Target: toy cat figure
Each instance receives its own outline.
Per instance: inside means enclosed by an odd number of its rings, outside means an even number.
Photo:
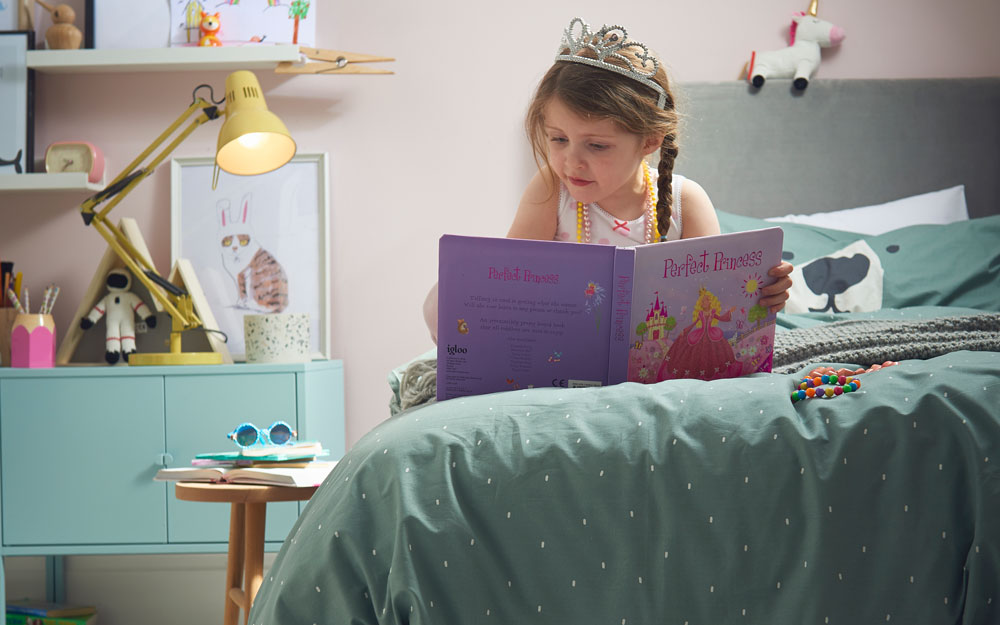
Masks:
[[[200,34],[199,46],[221,46],[222,44],[218,37],[218,35],[221,25],[220,17],[218,12],[211,14],[202,11],[200,14],[200,22],[199,26]]]
[[[232,211],[229,200],[223,199],[216,204],[219,221],[219,236],[223,265],[237,284],[237,307],[262,312],[281,312],[288,306],[288,279],[280,263],[262,247],[252,227],[251,220],[251,194],[246,194],[241,200],[238,210]]]

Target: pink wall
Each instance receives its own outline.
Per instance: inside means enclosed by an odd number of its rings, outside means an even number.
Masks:
[[[636,38],[646,41],[665,58],[676,81],[734,80],[752,49],[782,48],[790,14],[808,4],[773,0],[757,3],[678,1],[612,11],[608,3],[589,0],[559,7],[528,0],[489,4],[442,0],[419,3],[382,0],[317,3],[319,46],[397,57],[394,76],[309,76],[288,78],[258,71],[270,107],[285,120],[303,152],[331,153],[331,319],[332,355],[345,361],[349,445],[388,415],[385,375],[392,367],[431,348],[418,308],[436,275],[436,239],[445,232],[501,236],[505,232],[532,167],[520,126],[531,89],[548,64],[563,28],[575,13],[596,24],[606,20],[625,24]],[[824,1],[819,15],[844,27],[848,36],[842,47],[827,54],[816,78],[895,78],[1000,75],[1000,45],[994,31],[1000,20],[1000,4],[994,0]],[[189,104],[194,86],[208,82],[221,94],[225,72],[37,75],[36,149],[39,155],[52,140],[82,138],[101,145],[115,174]],[[0,195],[0,255],[16,260],[36,298],[50,280],[63,285],[55,317],[63,334],[105,247],[97,233],[84,228],[76,208],[81,196],[28,193]],[[137,218],[157,266],[164,274],[169,268],[170,204],[169,167],[163,166],[111,214]],[[211,156],[218,126],[199,129],[174,155]]]

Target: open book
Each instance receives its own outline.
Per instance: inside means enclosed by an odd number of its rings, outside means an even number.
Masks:
[[[437,395],[438,400],[522,388],[600,386],[628,381],[650,383],[677,378],[718,379],[771,370],[775,316],[758,303],[761,288],[776,281],[766,273],[780,262],[783,232],[775,228],[641,245],[632,248],[547,241],[444,235],[439,246]]]
[[[238,484],[251,484],[297,486],[316,486],[322,483],[333,468],[337,462],[312,462],[305,466],[283,467],[270,466],[266,467],[227,467],[223,466],[207,467],[181,467],[160,469],[154,477],[155,481],[179,481],[222,482]]]

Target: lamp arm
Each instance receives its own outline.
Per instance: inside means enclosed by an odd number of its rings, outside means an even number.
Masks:
[[[184,314],[180,311],[185,308],[178,300],[189,296],[184,292],[178,295],[167,294],[156,281],[150,278],[150,273],[158,276],[153,268],[147,269],[145,260],[124,236],[119,229],[102,218],[95,218],[92,225],[107,242],[136,278],[163,307],[173,319],[180,322],[185,330],[201,326],[201,321],[192,311],[188,314]]]
[[[94,227],[134,275],[184,330],[198,327],[202,324],[189,302],[189,295],[184,291],[167,293],[162,285],[166,282],[117,227],[108,220],[107,215],[122,199],[147,177],[199,126],[220,116],[218,107],[200,98],[195,98],[194,102],[162,133],[141,153],[103,190],[85,200],[81,206],[81,212],[84,223]],[[140,168],[141,164],[163,144],[195,112],[201,112],[190,123],[145,166]],[[98,212],[94,208],[106,201],[106,205]]]
[[[119,173],[105,189],[87,199],[81,206],[81,211],[85,224],[89,225],[95,213],[95,209],[100,203],[110,199],[109,203],[102,209],[101,215],[105,216],[136,186],[146,177],[154,172],[157,166],[199,126],[220,116],[218,107],[200,98],[196,98],[194,102],[162,133]],[[202,112],[145,167],[138,167],[197,110]]]

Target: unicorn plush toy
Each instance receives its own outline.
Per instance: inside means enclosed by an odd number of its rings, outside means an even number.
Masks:
[[[752,52],[746,74],[748,80],[757,88],[761,87],[767,78],[793,78],[794,87],[799,90],[803,90],[808,86],[808,82],[820,64],[821,48],[839,45],[845,36],[843,29],[817,17],[818,0],[812,0],[808,11],[794,14],[790,30],[790,45],[784,49],[759,53]]]

